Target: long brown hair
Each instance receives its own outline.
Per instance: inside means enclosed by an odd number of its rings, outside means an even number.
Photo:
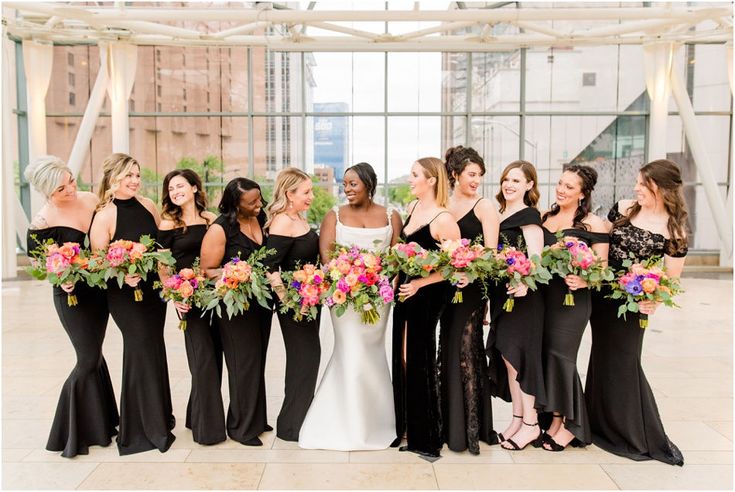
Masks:
[[[432,177],[436,178],[436,183],[434,187],[435,198],[438,205],[443,208],[447,206],[449,195],[448,191],[449,183],[446,170],[443,162],[439,159],[435,157],[426,157],[418,159],[416,162],[423,168],[424,175],[427,179]]]
[[[530,162],[522,160],[518,160],[508,164],[502,173],[499,181],[501,187],[500,191],[496,194],[496,198],[500,205],[500,213],[504,212],[506,208],[506,201],[502,191],[502,184],[510,171],[517,168],[521,169],[527,181],[533,182],[532,188],[524,193],[523,201],[527,206],[536,208],[540,195],[538,188],[538,182],[536,169]]]
[[[168,190],[169,184],[174,177],[181,176],[188,182],[190,186],[197,187],[194,196],[195,206],[199,216],[205,219],[207,225],[209,225],[209,219],[202,214],[207,208],[207,200],[206,193],[203,188],[201,180],[197,173],[190,169],[175,169],[167,174],[163,179],[161,200],[162,208],[162,217],[172,219],[176,227],[183,227],[186,232],[186,225],[181,218],[183,213],[182,208],[171,201]]]
[[[588,230],[589,226],[583,222],[584,218],[591,212],[592,206],[591,194],[596,184],[598,177],[597,171],[590,166],[573,164],[565,168],[562,172],[570,172],[576,174],[581,183],[581,190],[583,197],[580,201],[573,217],[573,228]],[[555,201],[549,210],[542,216],[542,223],[549,217],[554,216],[559,212],[560,208]]]
[[[668,216],[667,229],[671,240],[681,240],[686,238],[688,212],[686,203],[682,192],[683,184],[680,170],[677,164],[667,159],[659,159],[651,162],[641,167],[639,172],[646,187],[653,193],[651,184],[655,183]],[[626,225],[641,211],[641,206],[636,200],[626,213],[621,212],[622,217],[614,222],[614,226]]]

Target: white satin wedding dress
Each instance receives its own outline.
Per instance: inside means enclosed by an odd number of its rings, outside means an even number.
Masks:
[[[334,333],[334,349],[299,433],[299,447],[307,449],[322,449],[346,451],[355,450],[375,450],[388,448],[396,435],[392,385],[385,344],[385,332],[388,325],[390,305],[383,307],[380,320],[374,325],[362,324],[359,314],[350,308],[340,317],[330,310],[331,320]],[[361,248],[376,250],[389,247],[392,235],[392,227],[389,213],[387,226],[379,228],[361,228],[346,226],[341,223],[337,210],[336,243],[343,245],[356,245]]]

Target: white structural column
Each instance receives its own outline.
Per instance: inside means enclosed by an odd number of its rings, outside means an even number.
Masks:
[[[22,44],[23,50],[24,69],[26,78],[28,115],[27,115],[29,139],[29,164],[33,162],[35,158],[47,154],[46,125],[46,113],[45,100],[51,76],[53,59],[53,45],[49,43],[40,43],[33,40],[24,40]],[[31,217],[38,212],[44,201],[43,197],[31,187]]]
[[[91,92],[89,100],[67,163],[75,177],[80,172],[82,164],[88,153],[89,149],[89,143],[94,131],[97,120],[102,106],[104,102],[109,79],[107,62],[108,56],[107,43],[100,43],[99,49],[100,55],[100,66],[95,84]]]
[[[111,103],[112,148],[113,152],[129,153],[129,124],[128,101],[135,79],[137,64],[137,47],[131,44],[114,42],[109,44],[107,57],[109,78],[108,91]]]
[[[728,182],[729,184],[726,203],[727,219],[729,224],[733,224],[733,196],[734,192],[733,187],[733,166],[729,165],[729,171]],[[733,68],[733,44],[730,40],[726,45],[726,52],[728,76],[729,83],[732,95],[735,96],[735,92]],[[728,258],[721,258],[720,264],[731,266],[733,265],[733,256],[732,251]]]
[[[651,102],[649,126],[648,155],[648,161],[666,158],[666,136],[668,109],[668,103],[670,92],[670,80],[672,68],[673,54],[674,47],[673,43],[666,42],[643,45],[646,88]]]
[[[711,163],[699,128],[696,121],[695,114],[684,83],[680,74],[673,69],[671,79],[671,86],[673,95],[677,103],[688,143],[692,153],[699,177],[706,195],[712,216],[714,220],[722,246],[720,257],[721,264],[727,264],[730,260],[732,253],[732,226],[725,208],[725,201],[718,187]]]

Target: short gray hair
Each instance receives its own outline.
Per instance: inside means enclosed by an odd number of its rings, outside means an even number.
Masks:
[[[68,173],[73,176],[73,173],[66,163],[56,156],[47,155],[37,157],[26,169],[24,173],[26,179],[33,187],[48,199],[58,186],[65,173]]]

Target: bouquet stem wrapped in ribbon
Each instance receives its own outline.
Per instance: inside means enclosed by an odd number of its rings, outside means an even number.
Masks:
[[[494,269],[493,276],[499,280],[505,280],[511,288],[519,287],[522,283],[532,290],[537,290],[537,283],[547,284],[551,278],[551,274],[546,268],[541,265],[541,261],[538,255],[534,255],[530,258],[520,250],[514,247],[499,245],[495,258]],[[513,295],[509,295],[503,306],[503,310],[507,312],[512,312],[515,304],[515,300]]]
[[[157,270],[159,264],[171,266],[176,262],[169,251],[154,251],[155,241],[148,235],[143,235],[138,242],[127,240],[118,240],[109,244],[105,252],[102,266],[104,270],[104,281],[115,277],[121,289],[125,280],[125,275],[139,275],[145,281],[149,272]],[[137,286],[134,290],[134,298],[136,302],[141,302],[143,298],[143,291]]]

